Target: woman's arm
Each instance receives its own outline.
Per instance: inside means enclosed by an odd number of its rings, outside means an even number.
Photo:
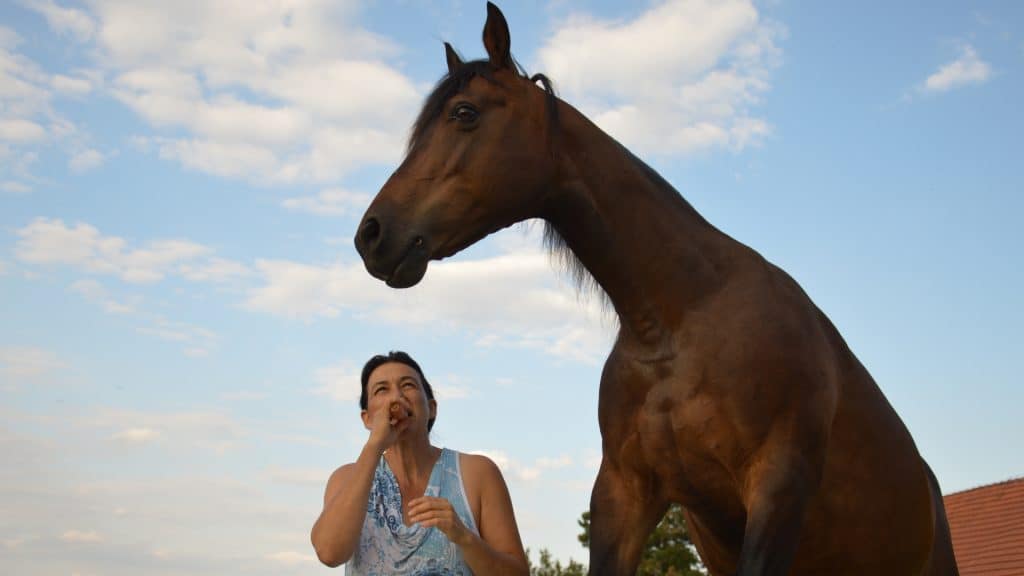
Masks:
[[[332,567],[338,566],[351,558],[359,541],[374,474],[381,452],[375,449],[368,443],[363,449],[356,462],[344,465],[336,470],[330,477],[325,492],[323,511],[313,526],[311,533],[311,540],[318,557],[323,564]]]
[[[325,491],[324,509],[311,530],[311,541],[321,562],[328,566],[335,567],[350,560],[358,544],[367,510],[367,504],[376,467],[384,451],[395,442],[399,434],[408,427],[408,420],[400,421],[392,419],[386,407],[378,410],[367,418],[370,436],[355,463],[342,466],[332,474]]]
[[[461,462],[464,482],[478,487],[480,498],[479,536],[467,529],[458,518],[449,502],[440,498],[423,497],[410,502],[410,520],[425,526],[435,526],[444,532],[452,542],[459,546],[465,561],[475,574],[528,576],[528,565],[519,534],[509,493],[499,469],[489,458],[477,455],[463,455]]]

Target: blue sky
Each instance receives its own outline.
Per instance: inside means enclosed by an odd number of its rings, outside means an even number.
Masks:
[[[580,297],[540,250],[537,225],[503,231],[451,260],[433,264],[421,286],[396,292],[367,276],[350,243],[359,215],[397,162],[420,101],[444,70],[442,40],[451,41],[466,58],[482,57],[483,2],[153,2],[24,0],[0,5],[0,401],[0,544],[5,565],[19,574],[308,574],[319,570],[307,540],[329,471],[355,457],[365,438],[356,407],[359,367],[372,353],[404,348],[420,360],[440,397],[435,443],[490,454],[506,473],[526,546],[586,560],[575,538],[600,456],[596,416],[597,380],[615,325],[594,298]],[[1020,102],[1024,101],[1024,7],[1015,2],[656,2],[629,4],[555,0],[502,6],[511,26],[513,52],[529,72],[547,72],[561,93],[661,172],[711,222],[789,271],[831,318],[904,419],[947,493],[1024,474],[1021,376],[1022,275]]]

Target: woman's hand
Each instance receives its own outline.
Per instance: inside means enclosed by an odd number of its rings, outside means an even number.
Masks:
[[[451,542],[461,546],[471,539],[473,535],[465,526],[449,501],[443,498],[424,496],[409,501],[409,522],[420,524],[425,527],[436,527],[444,533]]]
[[[370,416],[369,426],[371,431],[368,443],[376,447],[378,452],[382,452],[391,446],[397,441],[399,434],[409,428],[409,407],[401,401],[395,401],[388,405],[382,406]]]

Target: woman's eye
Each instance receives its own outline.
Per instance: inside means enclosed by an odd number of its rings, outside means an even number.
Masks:
[[[464,124],[469,124],[475,121],[479,117],[479,112],[472,106],[466,103],[462,103],[457,105],[456,105],[451,114],[450,118]]]
[[[385,390],[387,390],[383,387],[379,387],[375,389],[373,393],[376,395]]]
[[[415,384],[412,382],[408,381],[404,383],[403,386],[407,388],[410,387],[415,387]]]

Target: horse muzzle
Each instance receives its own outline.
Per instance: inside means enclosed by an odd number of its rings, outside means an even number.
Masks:
[[[406,288],[416,285],[424,276],[430,259],[430,253],[425,237],[415,234],[390,235],[383,223],[374,216],[367,216],[360,225],[355,238],[355,247],[361,257],[368,272],[374,277],[383,281],[391,288]]]

